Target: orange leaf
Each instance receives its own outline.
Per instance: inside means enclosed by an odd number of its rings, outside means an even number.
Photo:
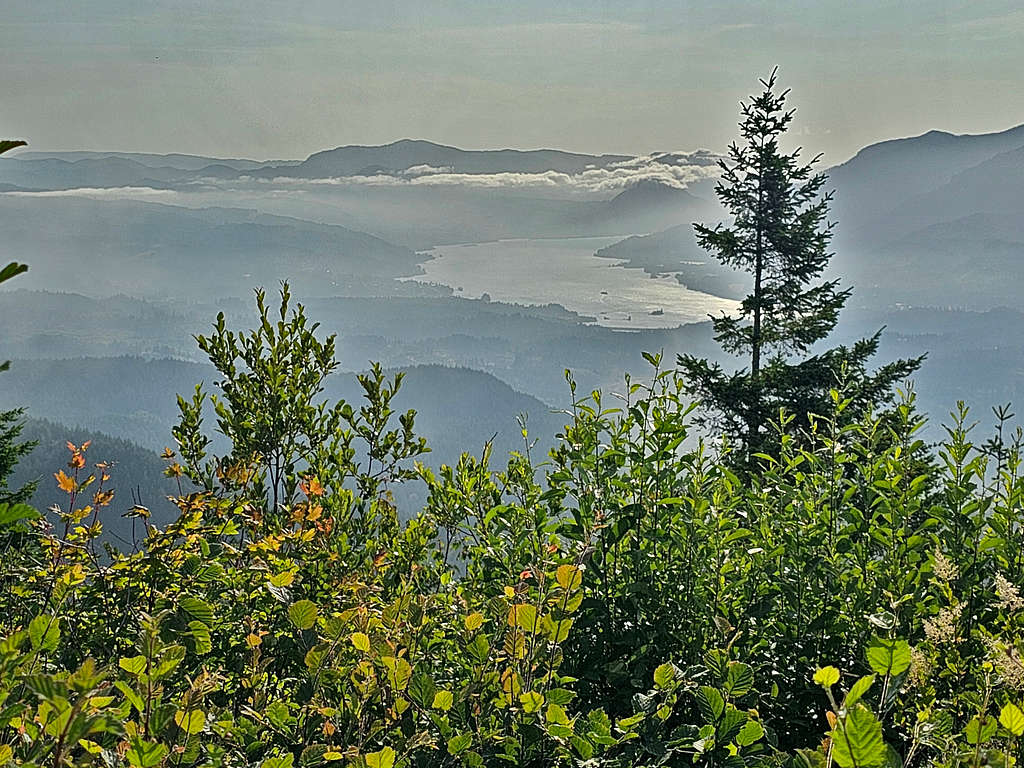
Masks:
[[[308,497],[319,497],[324,495],[324,489],[318,478],[314,476],[311,476],[300,483],[300,490]]]
[[[62,469],[53,476],[56,478],[59,489],[67,493],[74,493],[77,487],[75,480],[67,475]]]
[[[98,490],[94,496],[93,503],[97,506],[108,506],[114,497],[114,490]]]

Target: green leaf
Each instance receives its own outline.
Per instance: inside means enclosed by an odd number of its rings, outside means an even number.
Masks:
[[[211,652],[212,648],[212,639],[208,625],[199,620],[195,620],[188,623],[189,629],[188,635],[193,642],[195,654],[202,655]]]
[[[423,706],[430,706],[434,699],[437,689],[430,677],[426,674],[422,672],[417,672],[413,677],[409,689],[409,693],[412,699]]]
[[[1012,703],[1008,703],[1002,707],[999,717],[999,721],[1005,729],[1017,737],[1024,735],[1024,712],[1016,705]]]
[[[162,651],[155,667],[151,673],[151,677],[155,680],[159,680],[165,677],[177,667],[185,657],[185,648],[180,645],[173,645],[167,647]]]
[[[846,713],[846,717],[837,722],[835,729],[830,734],[833,746],[833,758],[840,768],[871,768],[884,765],[887,757],[887,749],[883,740],[881,724],[872,712],[862,704],[858,704]]]
[[[266,706],[265,710],[265,714],[270,723],[281,730],[286,727],[291,717],[290,711],[286,703],[282,701],[275,701]]]
[[[574,748],[583,760],[588,760],[594,755],[594,747],[588,740],[575,734],[570,737],[570,741]]]
[[[28,628],[30,640],[33,648],[37,650],[55,650],[58,646],[61,635],[59,617],[52,617],[41,613],[32,619]]]
[[[508,622],[509,626],[518,627],[526,633],[533,634],[539,630],[538,616],[536,607],[530,604],[515,604],[509,607]]]
[[[204,601],[194,597],[185,596],[179,600],[179,607],[193,619],[202,623],[208,627],[212,627],[214,614],[212,607]]]
[[[726,678],[723,684],[723,690],[728,694],[735,697],[743,696],[750,691],[753,686],[754,681],[752,669],[749,665],[739,662],[730,662],[727,669]]]
[[[138,737],[133,737],[126,754],[129,764],[137,768],[153,768],[159,765],[167,751],[166,747],[162,744],[146,741]]]
[[[363,652],[369,652],[371,647],[369,637],[365,634],[361,632],[354,632],[350,637],[351,642],[356,649]]]
[[[546,635],[551,642],[558,643],[562,643],[569,637],[574,621],[572,618],[564,618],[557,620],[553,619],[550,615],[544,615],[542,625]]]
[[[40,513],[29,505],[25,504],[14,504],[4,503],[0,505],[0,528],[13,526],[13,524],[24,520],[36,519],[40,517]]]
[[[872,686],[875,679],[875,675],[868,675],[857,680],[851,688],[845,699],[845,707],[848,709],[854,706]]]
[[[716,743],[727,743],[737,736],[743,725],[748,721],[750,717],[748,713],[738,709],[731,704],[727,704],[725,711],[715,730],[715,739]]]
[[[717,689],[706,685],[699,688],[696,695],[698,707],[705,721],[709,723],[716,723],[724,711],[725,705],[724,699],[721,693]]]
[[[490,646],[486,635],[482,634],[478,634],[474,636],[473,640],[466,644],[466,652],[475,662],[482,663],[486,661],[490,652]]]
[[[321,669],[327,656],[330,646],[325,643],[321,643],[310,649],[304,656],[304,662],[306,666],[311,672],[318,673]]]
[[[969,722],[965,729],[965,736],[969,744],[974,745],[978,745],[986,743],[995,735],[997,728],[997,722],[994,717],[986,716],[983,720],[978,716],[974,716]]]
[[[299,763],[301,767],[322,765],[326,760],[325,756],[329,750],[328,746],[324,744],[314,743],[305,747],[300,754]]]
[[[145,656],[140,655],[132,657],[124,657],[118,660],[119,667],[133,676],[139,676],[145,672],[147,665],[147,660]]]
[[[453,756],[461,753],[468,749],[472,744],[472,734],[468,732],[463,732],[451,738],[447,744],[447,751]]]
[[[261,764],[261,768],[292,768],[294,761],[294,755],[290,753],[280,756],[273,756],[265,758]]]
[[[666,688],[676,677],[676,670],[674,665],[670,663],[664,663],[656,668],[654,675],[654,682],[656,687],[660,689]]]
[[[141,714],[144,710],[144,702],[142,697],[126,683],[122,681],[117,681],[114,684],[117,689],[121,691],[130,704]]]
[[[562,688],[554,688],[547,691],[546,700],[564,707],[570,704],[576,696],[576,693],[568,689]]]
[[[839,670],[832,666],[817,669],[813,677],[813,681],[817,684],[827,689],[838,683],[840,676]]]
[[[536,691],[530,691],[520,695],[520,701],[523,706],[524,713],[533,713],[540,710],[544,703],[544,696],[540,693]]]
[[[757,742],[764,736],[765,732],[763,727],[758,720],[749,719],[740,730],[736,737],[736,744],[742,747],[749,746]]]
[[[889,675],[894,677],[903,674],[911,665],[911,650],[907,640],[891,640],[875,636],[869,643],[866,653],[868,664],[875,673],[882,676]]]
[[[582,573],[576,565],[564,564],[557,568],[556,573],[556,581],[563,590],[572,591],[579,588],[582,583]]]
[[[447,690],[441,690],[436,692],[432,703],[432,708],[441,710],[442,711],[449,711],[453,704],[453,695],[451,691]]]
[[[23,675],[22,681],[25,685],[40,697],[52,702],[59,699],[67,699],[69,695],[69,686],[52,675],[40,673],[40,674]]]
[[[545,713],[545,719],[548,724],[569,725],[570,721],[564,708],[557,704],[549,703]]]
[[[288,608],[288,617],[292,624],[299,630],[308,630],[315,624],[318,614],[318,607],[310,600],[304,599],[291,604]]]

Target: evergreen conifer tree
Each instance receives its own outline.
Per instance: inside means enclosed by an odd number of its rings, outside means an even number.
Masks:
[[[848,410],[858,413],[892,399],[894,386],[919,367],[922,358],[894,361],[871,373],[867,364],[878,348],[881,331],[852,345],[811,354],[812,348],[833,330],[852,289],[840,287],[838,279],[821,279],[832,256],[829,248],[835,225],[827,220],[832,193],[824,191],[828,176],[815,170],[821,155],[804,164],[799,149],[787,153],[779,145],[795,114],[784,105],[789,91],[778,91],[775,71],[763,83],[762,93],[741,104],[740,142],[734,142],[720,165],[722,173],[715,194],[732,218],[731,225],[694,225],[698,244],[726,265],[751,274],[753,291],[743,299],[736,314],[712,317],[715,338],[726,352],[749,360],[749,367],[730,374],[717,363],[685,354],[677,362],[686,377],[691,394],[701,399],[707,420],[743,445],[748,455],[771,449],[770,425],[783,409],[794,418],[794,427],[806,426],[809,414],[828,412],[830,391],[843,379],[844,391],[857,407]]]

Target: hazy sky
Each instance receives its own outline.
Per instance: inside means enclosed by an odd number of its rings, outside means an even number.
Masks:
[[[708,2],[615,0],[373,0],[3,0],[0,22],[0,136],[29,139],[34,149],[111,149],[293,159],[324,148],[351,143],[378,144],[410,136],[472,148],[545,146],[592,152],[630,153],[723,146],[733,137],[738,101],[757,87],[757,78],[778,64],[783,84],[792,88],[803,144],[838,163],[869,142],[938,129],[960,132],[990,132],[1024,122],[1024,12],[1018,1],[956,0],[717,0]]]

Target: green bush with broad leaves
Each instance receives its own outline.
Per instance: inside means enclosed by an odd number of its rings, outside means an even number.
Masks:
[[[217,766],[399,768],[458,766],[787,766],[856,768],[1017,765],[1024,735],[1024,505],[1019,434],[1009,434],[1007,411],[993,440],[974,442],[967,410],[958,407],[942,445],[926,446],[911,396],[885,414],[854,414],[840,382],[832,393],[831,412],[813,416],[798,436],[785,413],[775,423],[780,449],[740,475],[726,445],[705,443],[690,428],[691,409],[678,374],[653,354],[644,379],[626,379],[621,394],[579,393],[570,376],[566,425],[549,457],[534,457],[525,427],[523,449],[497,464],[489,448],[434,471],[417,462],[428,449],[415,432],[415,412],[399,410],[401,379],[374,368],[361,378],[364,403],[325,403],[322,382],[335,369],[333,337],[322,338],[284,289],[274,309],[258,293],[259,324],[246,334],[230,331],[221,318],[198,343],[220,373],[215,392],[182,397],[166,474],[178,479],[177,520],[158,529],[144,507],[123,505],[115,493],[116,469],[69,442],[69,463],[53,476],[67,502],[45,514],[19,503],[0,504],[0,766]],[[417,515],[401,520],[391,493],[402,482],[424,483],[428,499]],[[115,547],[102,535],[107,520],[123,513],[134,523],[133,540]]]

